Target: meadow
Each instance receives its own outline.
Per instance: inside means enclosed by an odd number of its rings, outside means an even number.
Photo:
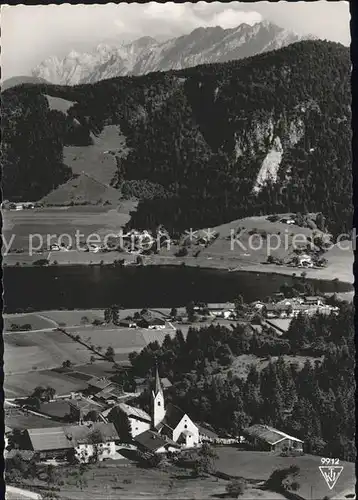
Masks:
[[[104,464],[89,466],[84,475],[87,483],[82,491],[76,484],[75,480],[71,475],[72,469],[64,468],[60,470],[61,478],[64,483],[61,487],[61,496],[73,500],[113,500],[117,499],[130,500],[141,498],[153,499],[191,499],[226,498],[225,489],[228,481],[213,476],[193,478],[188,470],[176,468],[172,466],[160,469],[147,469],[141,468],[125,459],[114,461],[109,461]],[[281,495],[270,492],[265,492],[249,486],[244,496],[240,497],[244,500],[280,500],[286,498]]]
[[[321,462],[321,456],[305,455],[298,457],[281,457],[277,455],[273,455],[269,452],[241,451],[233,447],[217,447],[216,451],[219,457],[216,462],[216,466],[219,471],[232,476],[241,477],[252,480],[266,480],[275,469],[285,468],[291,465],[296,465],[301,469],[297,479],[301,486],[300,490],[296,493],[307,500],[323,498],[327,495],[331,496],[340,492],[343,488],[347,488],[355,484],[355,467],[353,463],[345,462],[340,462],[344,467],[340,477],[332,491],[330,491],[319,469]]]
[[[56,243],[59,236],[63,234],[69,234],[75,243],[75,236],[77,229],[85,239],[94,232],[102,237],[109,233],[117,231],[127,223],[130,217],[128,213],[136,207],[134,202],[124,201],[118,206],[109,206],[93,205],[39,208],[28,210],[11,211],[7,210],[2,211],[3,221],[3,233],[6,241],[10,242],[13,236],[10,254],[4,260],[6,264],[9,256],[16,249],[22,249],[23,253],[16,254],[17,261],[26,263],[26,257],[29,253],[29,234],[42,236],[45,245],[41,250],[46,251],[47,235],[54,235],[50,240],[50,244]],[[39,244],[40,238],[33,236],[33,247]],[[68,244],[68,238],[63,237],[63,243]],[[8,265],[13,264],[13,259],[8,261]],[[45,257],[38,254],[37,259]]]

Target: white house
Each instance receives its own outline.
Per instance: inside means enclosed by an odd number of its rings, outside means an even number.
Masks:
[[[207,306],[211,316],[220,317],[227,319],[229,319],[235,312],[235,304],[231,303],[212,303]]]
[[[127,416],[131,429],[131,434],[133,438],[142,433],[150,429],[152,420],[149,414],[143,410],[129,405],[125,403],[121,403],[115,407]]]

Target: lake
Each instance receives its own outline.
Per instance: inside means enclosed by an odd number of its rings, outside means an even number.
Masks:
[[[164,267],[154,266],[115,268],[108,266],[53,266],[44,268],[34,267],[7,267],[3,269],[4,299],[5,313],[18,312],[30,309],[34,310],[103,308],[115,304],[128,308],[185,306],[189,301],[220,302],[231,301],[240,293],[247,302],[267,297],[277,291],[283,283],[292,283],[293,277],[269,273],[237,272],[187,267]],[[352,285],[320,280],[311,281],[318,292],[346,292],[352,289]]]

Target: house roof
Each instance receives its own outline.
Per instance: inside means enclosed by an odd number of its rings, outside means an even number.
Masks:
[[[256,424],[246,429],[244,429],[243,434],[255,438],[262,440],[271,445],[276,444],[285,439],[290,439],[299,442],[303,443],[303,441],[287,434],[274,428],[264,425],[260,424]]]
[[[315,301],[322,300],[322,298],[318,296],[306,296],[305,299],[305,301]]]
[[[114,383],[110,384],[112,385],[109,385],[102,390],[100,392],[96,394],[96,397],[102,397],[106,399],[106,397],[117,396],[122,396],[124,393],[120,386]]]
[[[11,428],[6,425],[5,426],[4,433],[6,434],[10,432],[12,432],[12,428]]]
[[[92,432],[97,431],[101,433],[104,442],[118,439],[118,435],[112,422],[108,424],[100,422],[91,424],[91,426],[70,426],[50,428],[34,429],[30,429],[27,431],[34,451],[64,450],[73,448],[80,444],[89,442],[89,437]]]
[[[88,381],[87,380],[87,384],[93,387],[95,387],[102,390],[103,389],[109,385],[113,383],[112,382],[105,378],[101,379],[97,377],[94,377]]]
[[[71,406],[81,411],[86,411],[88,412],[92,410],[100,411],[102,409],[101,405],[89,400],[81,398],[81,399],[69,401],[70,406]]]
[[[125,403],[121,403],[116,407],[118,408],[128,416],[144,420],[150,422],[151,422],[151,418],[149,414],[143,410],[129,405]]]
[[[42,403],[40,404],[39,411],[48,415],[55,417],[64,418],[65,416],[70,414],[71,407],[69,402],[67,401],[60,400],[58,401]]]
[[[65,449],[69,449],[74,447],[74,443],[72,441],[68,436],[72,437],[65,431],[63,427],[53,427],[55,428],[50,428],[28,429],[27,431],[34,451],[58,450]]]
[[[118,439],[118,434],[113,423],[96,422],[88,426],[71,426],[68,428],[66,428],[71,435],[76,445],[90,442],[89,441],[89,436],[94,432],[99,432],[102,437],[102,442],[106,442],[116,440]]]
[[[209,310],[212,309],[216,310],[219,309],[235,309],[235,304],[233,303],[211,303],[207,305],[207,306]]]
[[[164,436],[162,436],[156,432],[149,430],[136,436],[134,439],[137,442],[142,446],[151,451],[155,451],[161,448],[161,447],[171,445],[179,448],[179,445],[173,441],[169,439]]]
[[[172,386],[172,384],[168,378],[161,378],[161,384],[164,389],[168,388]]]

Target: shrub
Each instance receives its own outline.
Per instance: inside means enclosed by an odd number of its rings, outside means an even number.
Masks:
[[[243,494],[245,490],[245,483],[243,480],[239,479],[233,479],[226,487],[226,492],[231,496],[236,498],[239,496],[243,495]]]

